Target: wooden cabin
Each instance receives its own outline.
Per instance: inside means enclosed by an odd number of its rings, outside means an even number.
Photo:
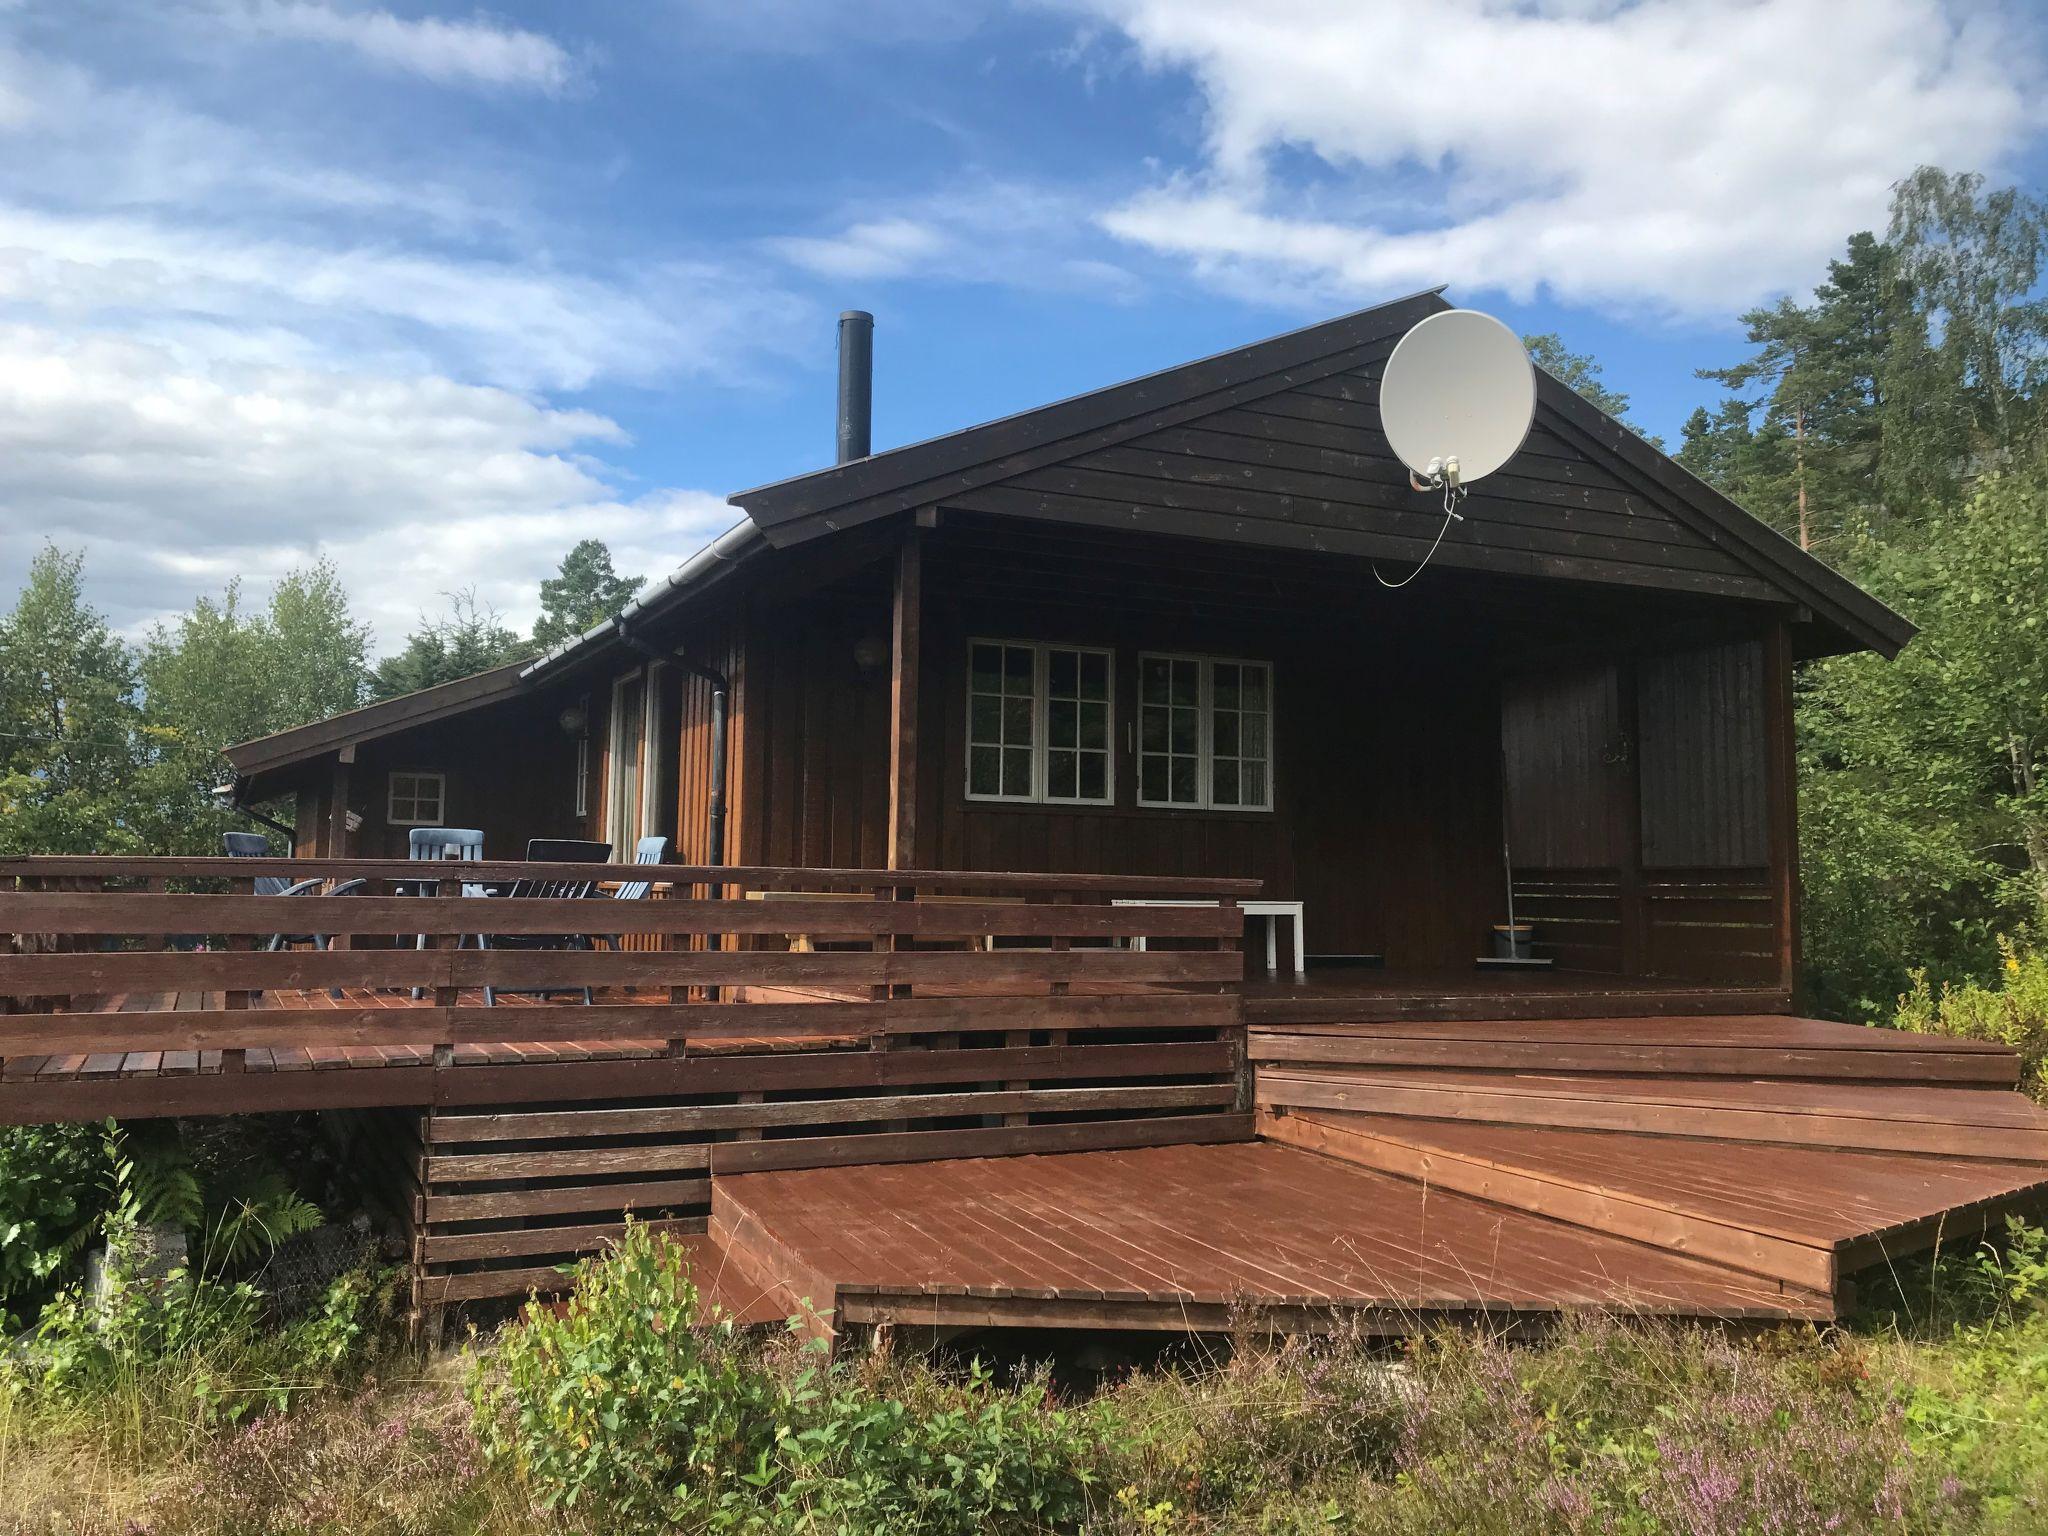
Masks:
[[[1431,1002],[1473,991],[1509,897],[1553,971],[1494,976],[1531,995],[1630,993],[1628,1009],[1679,1008],[1703,988],[1787,1001],[1798,950],[1790,697],[1798,660],[1855,649],[1895,653],[1912,627],[1547,376],[1524,451],[1474,491],[1420,578],[1395,586],[1432,547],[1443,513],[1413,489],[1378,429],[1377,373],[1404,330],[1447,303],[1427,293],[999,421],[734,495],[746,521],[606,625],[555,654],[232,749],[240,798],[294,797],[301,853],[402,858],[409,825],[480,827],[490,855],[516,857],[529,837],[670,838],[685,861],[829,868],[973,869],[1257,878],[1268,900],[1301,903],[1303,957],[1282,921],[1272,1016],[1306,1017],[1317,988]],[[728,788],[722,839],[710,842],[712,766],[723,750]],[[729,680],[729,730],[717,740],[707,671]]]
[[[1446,302],[1431,292],[1001,420],[735,495],[743,521],[605,624],[552,654],[232,748],[240,804],[292,804],[291,852],[264,860],[0,859],[0,1122],[314,1109],[399,1196],[421,1309],[561,1286],[561,1262],[603,1248],[632,1214],[680,1234],[707,1298],[746,1321],[817,1307],[819,1327],[1220,1329],[1249,1304],[1281,1328],[1410,1328],[1431,1317],[1513,1326],[1576,1306],[1745,1319],[1832,1319],[1852,1305],[1855,1272],[2048,1203],[2048,1113],[2020,1096],[2012,1051],[1792,1016],[1799,953],[1792,692],[1801,660],[1905,645],[1912,627],[1547,376],[1527,444],[1448,524],[1387,450],[1375,392],[1396,339]],[[403,858],[415,826],[480,828],[486,858],[438,879]],[[526,861],[532,838],[608,841],[611,867]],[[1535,968],[1484,964],[1510,908],[1534,927]],[[575,877],[649,898],[596,904],[535,883]],[[626,866],[638,838],[672,838],[670,864]],[[257,878],[307,882],[291,899],[255,894]]]

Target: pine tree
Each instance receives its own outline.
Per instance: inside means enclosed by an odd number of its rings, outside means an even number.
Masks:
[[[433,620],[424,615],[402,650],[378,664],[371,677],[371,695],[377,699],[389,698],[479,673],[534,654],[537,647],[500,623],[495,610],[477,600],[473,588],[446,595],[450,607],[445,617]]]
[[[576,544],[563,559],[555,576],[543,580],[540,587],[541,611],[532,635],[537,648],[546,651],[573,639],[600,623],[616,616],[641,585],[640,577],[617,575],[608,546],[596,539],[585,539]]]

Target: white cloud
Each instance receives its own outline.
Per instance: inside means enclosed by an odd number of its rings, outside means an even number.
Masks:
[[[0,301],[31,304],[85,323],[108,313],[148,329],[161,321],[214,317],[244,330],[267,323],[290,335],[381,358],[383,366],[444,367],[515,388],[582,388],[601,376],[645,382],[667,374],[721,374],[741,368],[746,355],[782,336],[794,311],[779,294],[717,266],[679,261],[651,265],[618,280],[561,271],[535,261],[282,239],[193,221],[45,213],[0,205]]]
[[[831,279],[900,279],[998,284],[1018,288],[1071,292],[1121,302],[1139,294],[1140,280],[1108,257],[1116,254],[1093,228],[1093,203],[1080,193],[1005,180],[963,179],[943,190],[900,203],[883,215],[851,218],[824,233],[766,240],[766,247],[796,268]]]
[[[1367,297],[1443,282],[1525,298],[1542,288],[1567,301],[1719,315],[1786,286],[1809,284],[1849,231],[1882,223],[1890,184],[1923,161],[1989,171],[2044,125],[2026,91],[2033,47],[2015,18],[1935,0],[1644,0],[1542,0],[1519,6],[1487,0],[1264,0],[1074,0],[1119,28],[1150,67],[1190,73],[1208,107],[1203,162],[1121,203],[1103,221],[1118,238],[1189,260],[1209,279],[1243,293]]]
[[[421,610],[439,608],[441,592],[472,585],[510,621],[531,622],[539,580],[578,537],[611,541],[621,568],[657,576],[731,521],[730,509],[708,493],[666,491],[623,497],[588,452],[625,441],[617,425],[596,413],[552,408],[511,392],[429,376],[399,377],[295,367],[203,366],[145,341],[0,325],[0,510],[0,568],[21,571],[44,539],[86,550],[94,597],[129,631],[238,574],[257,588],[321,552],[333,558],[385,648],[399,643]]]
[[[623,570],[663,574],[732,519],[711,494],[636,484],[608,463],[629,445],[612,419],[550,402],[546,392],[695,381],[746,382],[793,341],[803,309],[751,264],[684,253],[579,260],[573,244],[522,208],[477,193],[452,154],[417,181],[349,138],[272,137],[147,87],[114,84],[75,63],[9,47],[0,35],[0,376],[0,607],[45,539],[86,550],[92,595],[129,634],[237,575],[257,588],[318,553],[333,558],[387,650],[450,588],[469,585],[513,623],[530,622],[540,579],[578,537],[606,538]]]
[[[344,9],[315,0],[251,0],[228,13],[238,24],[261,35],[350,48],[373,65],[447,84],[531,90],[557,96],[575,84],[580,73],[577,60],[556,41],[540,33],[491,21],[480,14],[468,20],[403,19],[382,8]]]

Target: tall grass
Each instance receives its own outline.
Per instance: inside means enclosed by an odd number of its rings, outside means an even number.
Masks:
[[[1362,1334],[1276,1341],[1249,1316],[1239,1336],[1081,1391],[1054,1391],[1029,1368],[1001,1380],[961,1359],[853,1355],[829,1365],[791,1336],[756,1344],[727,1333],[687,1338],[687,1289],[668,1249],[641,1242],[621,1269],[592,1268],[574,1302],[424,1372],[353,1345],[355,1365],[309,1375],[292,1393],[266,1397],[270,1356],[214,1354],[165,1372],[89,1377],[0,1390],[0,1529],[135,1536],[458,1536],[694,1530],[1186,1533],[1350,1532],[1368,1536],[1797,1536],[1905,1531],[1944,1536],[2048,1531],[2048,1233],[2016,1227],[2005,1241],[1899,1267],[1890,1299],[1849,1329],[1783,1328],[1761,1334],[1600,1316],[1564,1317],[1537,1343],[1449,1329],[1396,1345]],[[208,1416],[192,1409],[196,1378],[243,1371],[248,1413]]]

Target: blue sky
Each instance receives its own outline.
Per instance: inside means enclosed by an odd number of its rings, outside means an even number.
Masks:
[[[2039,184],[2042,24],[2031,8],[1953,0],[1555,0],[1374,4],[1367,0],[774,0],[436,6],[407,0],[0,0],[0,578],[10,589],[43,538],[87,550],[93,596],[130,633],[238,575],[255,591],[317,553],[335,559],[386,649],[450,587],[472,585],[511,622],[530,620],[537,580],[584,533],[610,540],[626,569],[658,575],[730,520],[727,492],[818,465],[830,455],[833,317],[846,306],[877,314],[876,445],[915,440],[1431,285],[1599,357],[1646,427],[1669,436],[1710,391],[1692,372],[1740,354],[1739,309],[1815,282],[1851,230],[1881,224],[1889,182],[1924,160]]]

